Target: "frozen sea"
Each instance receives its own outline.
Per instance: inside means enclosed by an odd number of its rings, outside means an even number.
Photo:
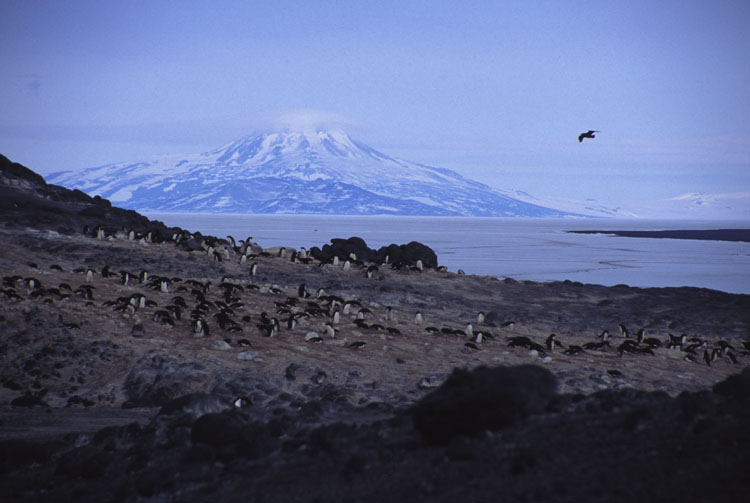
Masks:
[[[568,230],[648,230],[750,228],[750,222],[666,220],[476,218],[364,216],[193,214],[147,213],[149,217],[190,230],[221,237],[231,235],[239,240],[250,236],[263,247],[284,246],[309,248],[326,244],[333,238],[362,237],[372,249],[393,243],[400,244],[417,241],[429,246],[437,253],[439,263],[452,271],[463,269],[466,273],[536,281],[566,280],[606,285],[624,284],[642,287],[686,286],[709,288],[734,293],[750,293],[750,243],[622,237],[607,235],[569,234]]]

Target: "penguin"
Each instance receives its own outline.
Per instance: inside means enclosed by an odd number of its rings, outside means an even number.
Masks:
[[[602,350],[605,346],[609,346],[609,342],[607,341],[602,341],[598,342],[589,342],[582,345],[583,349],[590,350]]]
[[[478,346],[472,342],[468,342],[464,344],[465,349],[466,348],[475,350],[479,350]]]
[[[362,319],[356,319],[352,322],[359,328],[362,329],[366,329],[370,328],[368,324]]]
[[[545,342],[546,346],[549,351],[553,351],[555,347],[559,346],[563,346],[562,345],[556,338],[556,334],[552,333],[546,338]]]
[[[206,335],[205,329],[205,325],[202,319],[198,318],[193,321],[192,327],[194,336],[198,337],[202,337]]]
[[[402,333],[397,328],[393,327],[387,327],[387,330],[390,334],[395,335],[399,335]]]
[[[166,324],[174,326],[175,322],[171,315],[170,311],[164,310],[158,310],[153,313],[152,320],[158,322],[162,324]]]
[[[570,345],[563,353],[567,355],[573,355],[584,352],[584,349],[580,346],[574,345]]]
[[[507,338],[509,348],[510,347],[522,347],[531,348],[532,342],[528,337],[522,336],[514,336]]]
[[[349,260],[346,260],[343,265],[343,270],[345,271],[349,271],[351,266],[351,264]]]
[[[86,269],[85,280],[86,282],[90,282],[93,280],[94,270],[90,268],[88,268]]]
[[[609,332],[605,328],[598,337],[603,342],[605,342],[609,340],[610,336]]]
[[[424,268],[423,263],[421,259],[418,259],[416,262],[416,269],[421,272],[425,269]]]
[[[350,348],[355,349],[359,349],[363,348],[366,344],[366,342],[362,341],[355,341],[349,345]]]
[[[641,328],[642,329],[639,329],[636,335],[636,340],[638,344],[642,343],[645,337],[645,329]]]
[[[414,323],[416,324],[420,324],[423,322],[423,318],[421,312],[418,311],[415,315],[414,319]]]
[[[479,311],[477,314],[477,324],[479,325],[484,323],[485,315],[486,314],[482,311]]]
[[[332,314],[331,321],[334,324],[339,324],[340,322],[340,315],[338,310],[337,310]]]
[[[309,296],[309,295],[306,290],[306,286],[304,282],[299,285],[298,292],[298,297],[303,298],[305,298]]]
[[[662,342],[656,338],[650,337],[649,338],[645,338],[642,342],[651,348],[658,348],[662,347]]]
[[[464,328],[464,332],[467,337],[471,338],[473,335],[473,327],[471,323],[467,323],[466,327]]]
[[[139,274],[139,282],[143,284],[144,282],[145,284],[148,280],[148,271],[144,270],[142,270]]]
[[[130,278],[130,274],[126,271],[120,271],[121,279],[121,283],[122,285],[127,286],[129,282]]]
[[[30,295],[38,288],[41,286],[39,281],[36,278],[30,277],[24,280],[26,284],[27,290],[27,294]]]
[[[332,260],[332,265],[334,266],[338,266],[339,264],[339,260],[338,256],[334,256]]]
[[[251,276],[255,276],[257,273],[257,262],[253,262],[250,267],[249,275]]]
[[[624,324],[620,323],[619,326],[621,333],[621,335],[625,338],[629,338],[629,334],[627,329]]]
[[[326,334],[330,339],[334,339],[335,337],[335,330],[333,326],[329,321],[325,325],[325,330]]]
[[[619,356],[623,356],[625,352],[634,353],[638,351],[637,343],[634,341],[629,339],[620,344],[617,349]]]
[[[93,300],[93,289],[95,289],[95,287],[91,285],[82,285],[74,292],[78,295],[79,295],[88,300]]]
[[[244,408],[248,406],[252,403],[250,399],[245,396],[241,396],[236,398],[233,401],[233,406],[238,409]]]
[[[667,349],[671,349],[676,348],[682,349],[687,339],[685,333],[680,336],[676,336],[670,333],[668,335],[669,339],[669,343],[667,345]]]
[[[296,320],[294,316],[291,316],[286,320],[287,324],[287,329],[292,330],[295,328],[296,324]]]

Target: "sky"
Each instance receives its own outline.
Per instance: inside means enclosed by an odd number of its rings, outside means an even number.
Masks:
[[[148,158],[154,155],[203,152],[248,134],[302,122],[345,129],[353,136],[386,154],[455,171],[496,188],[522,190],[539,197],[593,198],[605,203],[624,204],[697,192],[715,194],[750,193],[750,7],[749,0],[615,1],[316,1],[57,1],[4,0],[0,6],[0,153],[43,174]],[[589,129],[601,130],[594,139],[577,142],[578,134]]]

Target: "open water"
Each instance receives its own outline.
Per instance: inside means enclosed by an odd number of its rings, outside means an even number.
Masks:
[[[439,263],[452,271],[462,269],[467,273],[536,281],[567,280],[607,285],[623,284],[642,287],[687,286],[710,288],[735,293],[750,293],[750,243],[621,237],[605,235],[569,234],[568,230],[660,230],[685,229],[750,228],[750,222],[663,220],[474,218],[287,215],[181,214],[149,213],[148,217],[161,220],[167,224],[220,237],[231,235],[240,240],[250,236],[263,247],[284,246],[309,248],[326,244],[333,238],[362,237],[372,249],[393,243],[400,244],[417,241],[431,247],[437,253]]]

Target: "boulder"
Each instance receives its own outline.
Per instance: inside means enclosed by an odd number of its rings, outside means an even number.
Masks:
[[[437,445],[447,444],[455,437],[463,435],[475,435],[487,430],[497,430],[508,426],[529,415],[543,410],[556,394],[556,379],[552,373],[541,367],[533,365],[523,365],[514,367],[480,367],[472,371],[455,369],[443,385],[420,400],[411,410],[414,426],[426,442]]]

